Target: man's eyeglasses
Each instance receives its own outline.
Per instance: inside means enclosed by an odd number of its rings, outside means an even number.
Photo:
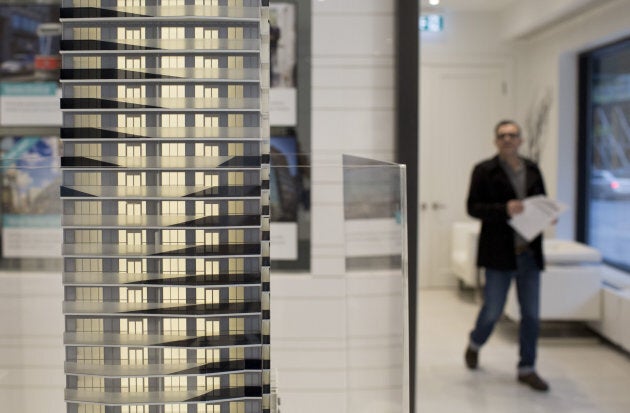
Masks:
[[[500,133],[502,134],[497,134],[497,139],[506,139],[504,138],[515,139],[520,138],[520,134],[514,133]]]

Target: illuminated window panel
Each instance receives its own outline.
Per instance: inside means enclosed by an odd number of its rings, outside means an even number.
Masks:
[[[185,56],[160,56],[160,67],[164,69],[182,69],[186,67],[185,62]]]
[[[148,302],[147,293],[147,287],[119,287],[119,298],[121,303],[128,303],[132,304],[137,303],[144,303]]]
[[[142,258],[124,258],[119,260],[119,270],[121,273],[132,274],[141,274],[146,273],[147,269],[147,263],[146,259]]]
[[[102,266],[102,259],[87,259],[79,258],[75,260],[76,272],[101,272],[103,267]]]
[[[198,39],[219,39],[219,31],[220,30],[216,29],[201,27],[196,27],[195,30],[195,38]]]
[[[230,258],[228,262],[229,262],[229,273],[232,274],[240,274],[244,272],[244,260],[241,258]]]
[[[101,68],[101,56],[72,56],[72,65],[74,69],[86,69],[90,68],[95,69]]]
[[[228,39],[243,39],[243,28],[241,27],[229,27],[227,32],[228,34],[227,35]]]
[[[146,215],[146,201],[118,201],[118,215],[135,216],[139,216]]]
[[[75,243],[80,244],[90,244],[101,243],[102,239],[102,230],[75,230],[74,235],[75,239]]]
[[[161,185],[166,186],[185,186],[185,172],[180,171],[178,172],[161,172],[160,176],[161,180]]]
[[[233,128],[240,128],[244,127],[244,116],[241,114],[228,114],[228,127]]]
[[[197,389],[204,390],[208,392],[220,389],[221,388],[220,381],[220,377],[197,377]]]
[[[188,405],[186,404],[181,403],[179,404],[166,404],[164,407],[164,413],[188,413]]]
[[[75,115],[74,119],[72,126],[79,128],[101,128],[101,114],[93,114],[91,115]]]
[[[161,201],[161,215],[185,215],[185,201]]]
[[[197,355],[196,359],[198,363],[217,363],[221,361],[220,350],[216,349],[207,348],[205,349],[199,349],[196,351]],[[205,320],[199,320],[203,322]]]
[[[185,114],[162,114],[160,120],[161,118],[161,127],[181,128],[186,126],[185,119]]]
[[[146,127],[146,115],[142,114],[119,114],[117,118],[118,126],[124,128],[142,128]]]
[[[148,334],[148,321],[147,317],[142,319],[122,319],[119,321],[120,325],[120,333],[123,334],[140,335],[144,335]]]
[[[102,154],[102,145],[99,143],[81,143],[73,145],[74,151],[74,156],[93,157],[100,157]]]
[[[164,287],[162,290],[162,302],[167,303],[186,303],[186,287]]]
[[[101,86],[97,85],[90,85],[88,86],[73,86],[73,93],[75,98],[101,98]]]
[[[147,231],[138,229],[139,230],[125,229],[123,230],[118,230],[119,244],[124,245],[145,245],[147,242]]]
[[[169,275],[182,275],[186,274],[186,260],[179,258],[164,258],[162,261],[162,273]]]
[[[129,99],[134,98],[134,99],[141,98],[146,98],[146,85],[118,85],[117,90],[117,94],[119,98],[125,98]]]
[[[76,320],[76,333],[103,333],[103,319],[94,319],[92,318],[88,319],[84,319],[80,318]]]
[[[240,335],[245,333],[245,322],[243,318],[230,318],[229,321],[229,331],[230,335]]]
[[[186,322],[186,318],[165,318],[163,321],[163,328],[162,335],[172,336],[176,335],[177,336],[181,335],[184,336],[187,334]],[[170,302],[185,302],[185,297],[183,301],[167,301]]]
[[[101,183],[101,172],[82,172],[75,175],[75,185],[82,186],[99,186]]]
[[[119,27],[117,30],[117,38],[120,40],[141,40],[146,38],[146,29],[143,27],[135,28],[131,28]]]
[[[242,287],[230,287],[229,290],[229,302],[233,303],[236,302],[243,302],[244,300],[244,288]]]
[[[215,231],[209,230],[195,230],[195,245],[201,245],[212,246],[219,245],[219,233]]]
[[[210,188],[211,187],[218,187],[219,183],[219,175],[214,173],[195,172],[195,184],[198,185]]]
[[[164,40],[174,40],[185,39],[185,27],[162,27],[160,31],[160,38]]]
[[[146,172],[118,172],[118,186],[135,187],[141,187],[146,186]]]
[[[243,69],[244,67],[244,60],[242,56],[228,56],[227,62],[228,64],[227,65],[228,69]]]
[[[244,213],[244,202],[242,201],[228,201],[228,214],[231,215],[243,215]]]
[[[186,245],[186,231],[184,230],[164,229],[166,230],[162,230],[162,245]]]
[[[244,87],[241,85],[229,85],[228,88],[228,98],[233,99],[242,99],[244,96]]]
[[[219,97],[219,89],[218,87],[214,87],[201,85],[195,85],[195,96],[198,98],[211,98],[215,99]]]
[[[195,292],[196,296],[196,302],[199,304],[218,304],[220,301],[220,293],[218,289],[204,288],[198,287]]]
[[[196,215],[211,216],[219,216],[219,204],[215,202],[209,201],[195,201],[195,211]]]
[[[101,40],[101,28],[97,27],[80,27],[78,28],[73,28],[73,40]]]
[[[185,89],[185,85],[162,85],[160,89],[162,98],[186,98]]]
[[[221,334],[220,327],[220,322],[216,320],[196,319],[196,330],[198,336],[217,336]]]
[[[179,364],[187,362],[187,349],[183,348],[168,347],[163,349],[163,358],[164,364]]]
[[[209,69],[218,69],[219,67],[219,59],[217,58],[201,56],[195,56],[195,67]]]
[[[231,186],[243,186],[244,182],[244,173],[242,172],[229,172],[228,175],[228,185]]]
[[[76,347],[77,357],[77,364],[100,365],[104,364],[104,347]]]
[[[170,157],[174,156],[178,157],[182,157],[186,155],[185,150],[185,143],[163,143],[160,145],[161,151],[162,156]]]
[[[128,157],[133,158],[142,157],[146,156],[146,143],[118,143],[118,157]]]
[[[196,265],[196,275],[219,275],[219,262],[215,260],[203,259],[196,259],[195,263]]]
[[[120,379],[121,392],[126,393],[132,393],[145,392],[149,391],[149,387],[148,378],[142,377],[125,377]],[[149,412],[148,406],[133,406],[141,408],[138,410],[136,409],[134,413],[141,412]],[[129,410],[130,413],[134,410]]]
[[[242,230],[228,230],[228,242],[231,244],[240,244],[244,243],[244,231]]]
[[[117,59],[117,67],[120,69],[132,70],[133,69],[142,69],[146,68],[146,58],[143,56],[119,56]]]
[[[89,391],[104,391],[104,377],[84,376],[79,376],[77,383],[77,389]]]
[[[215,115],[214,115],[195,114],[195,126],[199,127],[212,128],[218,128],[219,126],[219,117]]]
[[[120,347],[120,364],[123,366],[135,366],[144,365],[148,364],[148,349],[143,347]]]

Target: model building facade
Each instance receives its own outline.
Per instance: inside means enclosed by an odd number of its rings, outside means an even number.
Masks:
[[[63,175],[63,198],[66,378],[67,411],[73,413],[239,413],[269,412],[269,313],[268,122],[266,98],[268,94],[268,11],[264,0],[62,0]]]

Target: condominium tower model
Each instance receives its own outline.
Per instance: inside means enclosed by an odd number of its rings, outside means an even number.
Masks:
[[[68,413],[249,413],[270,411],[269,308],[269,126],[267,108],[269,77],[268,0],[62,0],[62,39],[63,181],[61,192],[63,207],[63,231],[66,400]]]

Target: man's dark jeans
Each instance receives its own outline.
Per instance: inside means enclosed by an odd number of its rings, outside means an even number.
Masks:
[[[536,353],[539,330],[540,272],[537,266],[532,251],[527,251],[517,256],[517,269],[513,271],[506,271],[487,268],[485,272],[484,303],[478,316],[474,330],[470,334],[471,344],[475,347],[481,347],[488,339],[503,311],[507,295],[512,279],[516,279],[517,293],[521,311],[520,336],[520,360],[518,365],[519,371],[524,372],[535,369]]]

